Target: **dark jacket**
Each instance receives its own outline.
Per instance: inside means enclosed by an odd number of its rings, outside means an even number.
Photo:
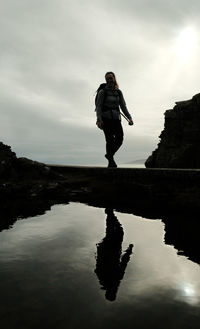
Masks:
[[[129,113],[122,93],[121,90],[116,88],[115,90],[109,89],[111,88],[106,87],[105,89],[101,89],[98,94],[96,105],[96,107],[97,121],[101,121],[104,119],[112,119],[121,120],[120,109],[121,107],[121,109],[124,114],[128,119],[132,119],[130,113]]]

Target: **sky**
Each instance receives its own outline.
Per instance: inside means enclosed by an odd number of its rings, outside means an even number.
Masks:
[[[125,137],[123,146],[118,152],[116,158],[120,164],[147,158],[157,146],[160,134],[164,126],[164,112],[174,107],[175,102],[189,99],[199,92],[200,78],[199,69],[200,47],[200,23],[199,19],[200,5],[199,0],[82,0],[0,0],[0,127],[1,141],[11,146],[13,151],[20,157],[25,157],[46,163],[84,165],[105,165],[105,142],[103,132],[96,127],[96,115],[94,109],[95,92],[100,83],[104,82],[104,76],[107,71],[114,71],[135,125],[130,127],[122,118]]]

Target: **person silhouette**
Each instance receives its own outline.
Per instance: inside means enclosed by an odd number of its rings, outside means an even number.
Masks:
[[[106,223],[106,235],[101,242],[97,244],[96,267],[95,272],[99,280],[100,286],[101,284],[101,289],[106,290],[105,294],[105,298],[110,301],[114,301],[116,299],[117,293],[120,283],[124,276],[127,265],[130,259],[130,255],[132,254],[133,244],[130,244],[122,256],[122,245],[124,233],[122,227],[114,213],[112,208],[106,208],[105,213],[107,214]]]
[[[114,159],[114,156],[121,146],[123,142],[123,138],[124,134],[121,122],[121,114],[128,121],[131,126],[134,124],[131,115],[128,110],[124,98],[123,94],[118,85],[115,74],[112,72],[106,72],[105,77],[106,83],[100,85],[97,90],[96,101],[96,108],[95,108],[97,119],[96,124],[98,128],[103,130],[105,136],[106,144],[106,152],[105,156],[108,161],[108,167],[116,168],[117,165]],[[120,107],[121,109],[123,113],[120,112]]]

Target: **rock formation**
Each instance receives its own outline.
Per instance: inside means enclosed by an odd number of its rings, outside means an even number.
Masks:
[[[165,112],[165,120],[164,129],[159,137],[161,139],[156,150],[154,150],[151,156],[146,160],[145,165],[148,168],[200,168],[200,98],[200,94],[196,94],[192,99],[187,101],[177,102],[174,108]]]
[[[23,157],[17,157],[15,153],[12,151],[10,146],[4,144],[4,143],[0,142],[0,187],[9,184],[14,185],[35,184],[53,184],[56,182],[61,182],[65,184],[67,180],[65,176],[60,172],[53,165],[49,165]]]
[[[15,176],[14,167],[16,163],[17,159],[16,155],[13,151],[12,153],[10,146],[8,146],[0,142],[0,180],[10,178],[8,177],[13,177]]]
[[[17,158],[16,154],[12,152],[11,147],[0,142],[0,205],[1,210],[0,219],[0,230],[2,223],[5,223],[6,213],[11,219],[7,225],[12,222],[12,218],[28,216],[34,213],[34,209],[48,209],[52,204],[61,203],[68,203],[68,183],[66,177],[59,173],[57,173],[50,167],[42,163],[25,158]]]
[[[11,181],[18,181],[38,179],[46,179],[55,177],[58,178],[58,174],[56,174],[46,165],[42,163],[25,158],[17,158],[15,153],[11,149],[11,147],[0,142],[0,182]]]

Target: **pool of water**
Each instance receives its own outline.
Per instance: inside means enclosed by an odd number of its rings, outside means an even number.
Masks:
[[[183,255],[178,255],[177,250],[171,245],[165,244],[165,224],[160,220],[151,220],[129,214],[117,212],[110,208],[97,208],[78,203],[71,203],[67,205],[57,205],[43,215],[17,221],[10,229],[0,232],[0,287],[1,295],[0,310],[1,328],[5,329],[18,328],[22,329],[37,328],[67,328],[71,329],[82,328],[114,328],[154,328],[168,329],[199,328],[200,314],[200,266]]]

